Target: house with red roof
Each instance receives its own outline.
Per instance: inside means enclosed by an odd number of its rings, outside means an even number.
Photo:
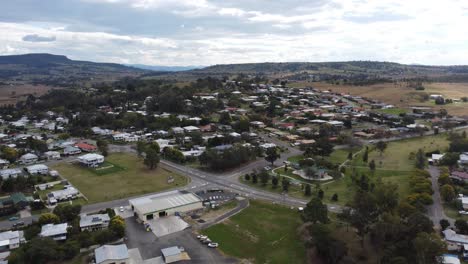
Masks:
[[[79,142],[81,143],[76,143],[78,144],[74,145],[82,151],[87,152],[93,152],[97,151],[97,147],[95,145],[89,144],[85,142]]]

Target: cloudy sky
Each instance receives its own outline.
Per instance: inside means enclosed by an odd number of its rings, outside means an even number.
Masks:
[[[73,59],[109,62],[156,65],[204,65],[255,62],[372,60],[439,65],[468,64],[468,0],[233,0],[12,0],[0,2],[0,55],[47,52],[66,55]]]

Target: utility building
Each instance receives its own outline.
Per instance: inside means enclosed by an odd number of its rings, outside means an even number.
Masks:
[[[173,191],[147,196],[130,200],[129,202],[134,213],[141,221],[145,221],[179,213],[185,213],[203,208],[202,199],[195,194],[185,191],[177,191]]]

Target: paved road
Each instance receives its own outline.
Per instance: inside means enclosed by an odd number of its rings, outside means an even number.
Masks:
[[[238,200],[238,205],[236,207],[220,216],[213,220],[202,224],[199,226],[201,229],[205,229],[216,224],[221,222],[227,219],[240,212],[249,206],[249,201],[248,199],[244,199],[239,201]]]
[[[433,204],[427,207],[427,213],[429,217],[432,221],[435,226],[441,228],[439,223],[441,219],[448,219],[452,226],[456,220],[450,218],[445,214],[439,188],[438,179],[440,175],[440,171],[438,167],[434,166],[429,166],[428,170],[431,176],[432,188],[434,192],[432,196],[433,200]]]

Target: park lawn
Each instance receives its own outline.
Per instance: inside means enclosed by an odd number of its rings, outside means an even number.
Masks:
[[[375,160],[378,169],[379,168],[402,171],[409,171],[414,169],[414,160],[410,160],[409,156],[411,152],[416,153],[420,148],[425,152],[429,152],[439,150],[443,153],[447,150],[449,144],[446,134],[440,134],[429,136],[419,137],[390,142],[387,148],[382,155],[376,150],[370,152],[368,161]]]
[[[162,191],[187,184],[187,178],[159,167],[153,170],[149,170],[143,163],[142,159],[130,154],[122,153],[114,153],[105,158],[111,163],[117,164],[123,169],[115,172],[102,175],[98,175],[86,168],[76,165],[63,162],[50,167],[56,170],[82,193],[87,197],[89,203],[93,203],[114,200],[147,193]],[[167,181],[168,176],[174,176],[174,182],[169,184]]]
[[[268,263],[272,264],[276,263],[280,264],[287,263],[306,263],[306,250],[304,245],[298,232],[298,228],[301,226],[302,222],[296,210],[281,206],[259,201],[251,201],[250,206],[240,213],[221,223],[204,230],[203,233],[212,240],[220,243],[220,250],[225,254],[242,259],[247,259],[254,263]]]

